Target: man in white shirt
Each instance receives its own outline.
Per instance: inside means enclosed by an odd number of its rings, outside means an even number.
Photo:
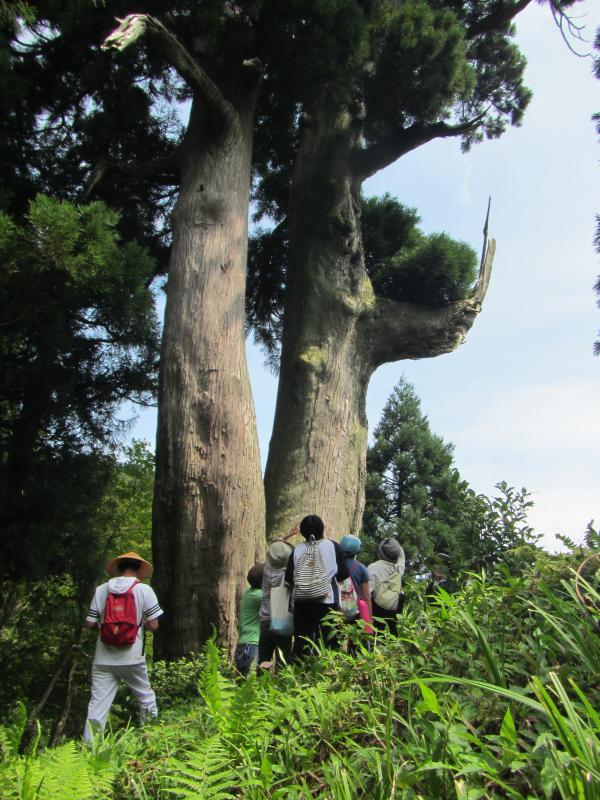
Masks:
[[[111,579],[96,589],[85,622],[85,627],[100,629],[103,621],[106,603],[109,592],[114,595],[125,595],[130,589],[134,597],[137,620],[137,631],[134,643],[124,646],[113,646],[103,643],[99,632],[92,668],[91,696],[84,732],[84,740],[92,742],[92,731],[103,730],[120,681],[125,682],[137,700],[142,722],[148,717],[156,717],[158,713],[155,695],[150,685],[145,659],[144,644],[144,631],[156,631],[158,627],[158,618],[163,612],[151,587],[139,581],[152,576],[153,566],[133,551],[116,557],[107,563],[106,569]]]

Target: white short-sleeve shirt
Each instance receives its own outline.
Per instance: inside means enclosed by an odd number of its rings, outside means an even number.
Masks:
[[[150,586],[142,583],[138,583],[132,588],[136,603],[137,622],[139,627],[136,641],[132,645],[124,647],[115,647],[104,644],[98,634],[94,659],[94,664],[108,666],[128,665],[141,663],[145,661],[143,646],[144,633],[143,622],[147,622],[157,618],[163,614],[155,593]],[[97,588],[91,603],[87,616],[85,621],[102,623],[108,591],[121,594],[130,589],[137,578],[121,576],[111,579]]]

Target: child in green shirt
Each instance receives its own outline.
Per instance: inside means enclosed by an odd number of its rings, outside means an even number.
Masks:
[[[243,595],[240,606],[239,621],[239,638],[235,653],[235,661],[237,669],[243,676],[247,676],[258,655],[258,647],[260,631],[259,613],[262,597],[262,584],[264,564],[260,563],[253,566],[248,572],[247,579],[250,586]]]

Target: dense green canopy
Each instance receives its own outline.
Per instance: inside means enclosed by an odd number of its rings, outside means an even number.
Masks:
[[[282,310],[288,278],[288,212],[290,181],[298,164],[298,147],[304,133],[330,107],[344,107],[360,137],[351,162],[352,179],[364,180],[413,149],[437,138],[457,137],[465,150],[482,139],[499,137],[509,125],[519,125],[532,94],[522,81],[526,62],[516,43],[514,18],[529,4],[529,0],[412,0],[408,2],[342,0],[300,1],[291,4],[301,23],[293,29],[294,45],[272,53],[263,91],[255,140],[255,220],[264,224],[250,242],[248,296],[248,322],[272,359],[282,332]],[[467,250],[443,237],[409,243],[401,240],[389,250],[395,261],[377,274],[369,269],[376,293],[386,297],[438,305],[457,299],[454,282],[465,284],[473,266]],[[362,230],[384,224],[373,221],[378,209],[384,218],[391,205],[374,207],[364,209],[369,218]],[[547,3],[558,22],[575,1],[552,2]],[[388,228],[392,243],[398,236]],[[364,242],[369,265],[368,243]]]
[[[65,559],[73,560],[75,541],[83,553],[89,532],[88,520],[111,469],[105,453],[115,431],[114,412],[123,400],[150,401],[156,388],[158,333],[153,294],[146,288],[155,267],[152,259],[135,243],[122,244],[117,230],[118,216],[99,201],[82,207],[40,195],[31,202],[22,226],[0,211],[0,478],[1,576],[60,569]]]

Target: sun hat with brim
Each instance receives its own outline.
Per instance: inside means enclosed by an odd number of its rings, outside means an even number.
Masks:
[[[143,579],[151,577],[153,570],[152,564],[144,559],[134,551],[122,554],[108,561],[106,565],[106,572],[112,577],[116,577],[119,575],[118,568],[118,563],[123,560],[134,560],[140,562],[141,566],[138,572],[139,579]]]
[[[403,551],[399,541],[394,537],[388,537],[381,542],[378,548],[378,555],[380,559],[393,563],[396,563]]]
[[[270,544],[267,551],[266,560],[267,565],[272,569],[281,569],[287,566],[290,554],[294,548],[288,543],[281,540],[276,540]]]

